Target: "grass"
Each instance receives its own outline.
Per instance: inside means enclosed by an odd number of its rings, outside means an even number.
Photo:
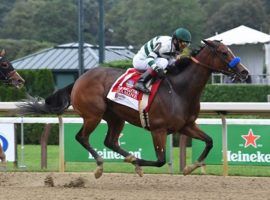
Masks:
[[[47,169],[41,169],[41,149],[40,145],[25,145],[24,150],[23,159],[23,163],[22,160],[21,148],[18,144],[18,167],[14,167],[14,164],[11,162],[8,163],[7,171],[16,171],[39,172],[48,172],[52,171],[57,172],[59,169],[59,150],[58,146],[54,145],[49,145],[47,149],[47,153],[48,157],[47,162]],[[229,175],[252,176],[270,176],[270,172],[269,167],[265,166],[229,166]],[[84,162],[80,163],[68,162],[65,167],[65,172],[91,172],[95,170],[96,164],[92,162]],[[104,172],[109,172],[134,173],[134,166],[130,164],[126,163],[120,163],[104,162]],[[160,168],[150,167],[143,167],[144,173],[153,174],[168,174],[170,173],[168,165],[166,165]],[[223,175],[223,165],[207,165],[206,170],[207,174],[216,175]],[[174,156],[173,165],[173,170],[174,174],[180,174],[179,169],[179,149],[174,147],[173,158]],[[191,164],[191,150],[189,147],[187,150],[187,164]],[[193,174],[201,174],[201,170],[197,169]],[[22,164],[26,166],[26,168],[21,168]]]

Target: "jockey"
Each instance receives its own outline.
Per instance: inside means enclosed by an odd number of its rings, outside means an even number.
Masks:
[[[148,81],[157,76],[161,78],[165,76],[164,70],[167,66],[172,64],[175,60],[177,55],[178,55],[187,47],[188,47],[191,41],[191,34],[187,29],[183,28],[177,28],[174,33],[172,37],[168,36],[159,36],[155,37],[142,46],[138,53],[134,56],[133,60],[133,64],[134,68],[140,71],[145,71],[141,76],[138,81],[135,85],[134,88],[147,94],[151,94],[149,90],[145,85]]]

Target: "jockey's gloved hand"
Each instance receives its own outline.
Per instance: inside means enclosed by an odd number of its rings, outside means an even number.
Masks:
[[[158,77],[161,79],[163,79],[165,76],[165,74],[164,70],[156,65],[155,65],[153,66],[152,66],[154,71],[156,72]]]

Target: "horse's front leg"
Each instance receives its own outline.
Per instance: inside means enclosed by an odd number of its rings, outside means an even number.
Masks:
[[[106,137],[104,141],[104,145],[109,148],[118,153],[124,157],[125,157],[125,162],[132,163],[136,161],[137,159],[135,156],[121,148],[119,144],[119,137],[124,126],[125,122],[125,121],[120,118],[116,115],[114,115],[111,111],[107,111],[105,115],[104,114],[104,118],[107,122],[108,126],[108,131]],[[141,168],[136,164],[134,164],[135,166],[135,170],[138,175],[142,177],[143,176],[143,172]]]
[[[166,147],[167,131],[164,129],[158,129],[160,130],[155,130],[151,132],[153,141],[154,148],[156,153],[157,159],[156,161],[150,161],[142,159],[137,159],[131,162],[134,164],[140,166],[149,166],[162,167],[166,162]]]
[[[181,133],[193,138],[198,139],[205,142],[205,147],[203,151],[196,162],[193,164],[185,167],[183,171],[183,174],[186,175],[190,174],[191,172],[200,167],[205,166],[204,162],[203,162],[207,156],[209,152],[212,148],[213,147],[213,143],[212,138],[205,133],[201,130],[198,127],[195,123],[185,127],[181,130]]]

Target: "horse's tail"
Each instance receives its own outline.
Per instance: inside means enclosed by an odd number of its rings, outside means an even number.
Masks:
[[[30,97],[25,103],[18,105],[19,109],[19,113],[23,115],[28,114],[55,114],[59,115],[63,113],[70,105],[70,96],[74,83],[71,84],[63,88],[58,90],[54,93],[46,98],[45,100],[41,101],[40,102],[40,98],[36,98]]]

